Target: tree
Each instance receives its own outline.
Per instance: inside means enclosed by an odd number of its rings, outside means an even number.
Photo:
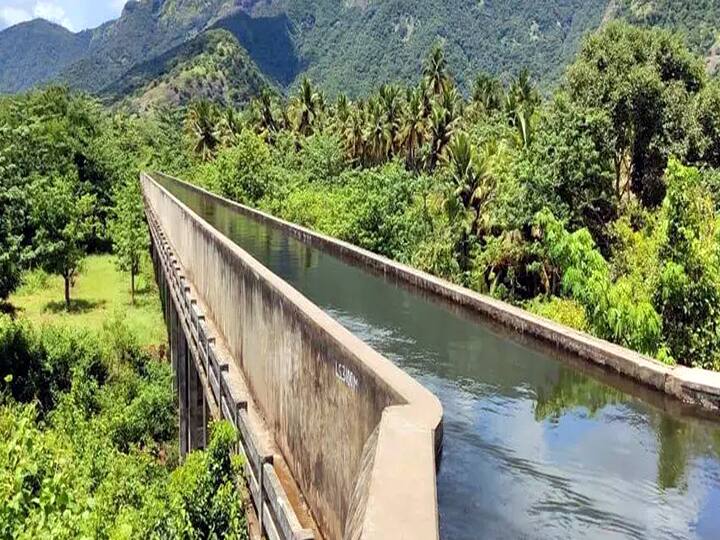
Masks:
[[[113,218],[110,225],[110,231],[114,250],[118,259],[118,265],[121,271],[129,272],[131,280],[131,298],[134,305],[135,299],[135,278],[139,274],[142,255],[148,247],[149,239],[144,214],[144,208],[139,181],[133,179],[117,187],[115,194],[115,205],[113,209]]]
[[[623,23],[613,23],[586,40],[577,60],[568,70],[567,87],[571,99],[582,106],[604,110],[608,114],[613,126],[612,138],[607,142],[614,152],[615,189],[620,198],[633,193],[648,207],[657,207],[664,198],[663,176],[670,153],[686,147],[688,134],[684,123],[672,119],[693,118],[689,97],[699,91],[705,83],[706,77],[702,62],[690,53],[677,36],[661,30],[635,28]]]
[[[482,73],[477,76],[473,86],[472,99],[475,104],[481,107],[482,111],[487,114],[501,109],[502,104],[504,100],[504,92],[502,84],[499,80],[485,73]]]
[[[36,178],[31,187],[31,219],[34,230],[32,257],[47,272],[62,276],[64,283],[64,293],[66,309],[70,310],[70,291],[80,270],[86,254],[86,243],[92,234],[96,221],[94,216],[95,198],[91,195],[80,195],[77,177],[70,175],[65,176],[43,177]]]
[[[720,313],[717,307],[720,303],[720,248],[717,241],[718,227],[711,198],[702,185],[702,173],[697,169],[682,166],[676,159],[669,162],[668,175],[668,192],[665,208],[668,221],[666,242],[661,251],[665,263],[660,273],[660,283],[655,296],[655,304],[663,319],[663,332],[671,355],[682,364],[710,368],[717,367],[720,362]]]
[[[605,143],[611,138],[612,124],[605,110],[577,105],[560,92],[549,107],[544,108],[540,115],[535,137],[519,156],[514,165],[514,174],[520,181],[526,194],[514,207],[518,227],[523,227],[539,211],[546,207],[557,217],[566,221],[571,230],[587,227],[604,253],[609,251],[609,225],[618,215],[620,202],[614,189],[613,150]]]
[[[423,77],[427,85],[428,91],[434,95],[440,95],[443,91],[447,89],[452,85],[452,81],[449,75],[447,63],[443,47],[440,43],[435,43],[432,48],[426,59],[423,71]]]
[[[468,269],[471,243],[476,241],[483,228],[481,224],[485,217],[484,212],[495,192],[496,180],[492,168],[492,161],[498,150],[491,144],[485,144],[481,150],[477,150],[472,144],[467,134],[461,132],[455,136],[448,148],[447,164],[449,169],[451,182],[451,195],[445,201],[451,220],[462,224],[461,238],[458,246],[460,269],[464,271]]]
[[[186,121],[186,129],[189,135],[192,139],[193,151],[204,161],[210,160],[214,155],[220,143],[219,122],[218,112],[214,105],[207,101],[202,100],[194,103],[190,105]]]
[[[427,119],[424,114],[423,105],[423,95],[418,91],[412,93],[406,105],[399,134],[400,143],[402,148],[405,153],[407,167],[412,170],[418,170],[418,153],[425,141],[427,134]]]
[[[308,135],[312,133],[313,125],[317,119],[322,109],[323,99],[321,95],[315,91],[309,79],[303,78],[298,94],[292,99],[292,105],[295,115],[295,126],[298,132],[303,135]]]

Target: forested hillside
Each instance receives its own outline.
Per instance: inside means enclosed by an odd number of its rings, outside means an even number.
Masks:
[[[634,24],[649,26],[660,26],[680,33],[696,53],[706,55],[713,46],[717,44],[720,27],[720,2],[716,0],[621,0],[617,2],[618,10],[617,15]]]
[[[146,111],[153,108],[168,106],[185,106],[194,100],[207,99],[224,106],[239,106],[246,103],[270,85],[246,52],[231,34],[223,30],[210,30],[161,56],[133,68],[119,81],[104,90],[103,94],[113,101],[124,100],[123,105],[133,110]]]
[[[306,68],[302,74],[313,79],[331,95],[341,92],[359,96],[382,82],[417,82],[422,59],[431,45],[438,40],[444,43],[450,64],[461,88],[467,91],[477,70],[486,70],[507,79],[527,66],[537,78],[545,83],[555,81],[579,45],[582,36],[599,25],[606,6],[606,0],[546,0],[529,2],[525,0],[495,1],[460,0],[416,2],[411,0],[372,2],[355,1],[339,3],[333,1],[277,0],[267,12],[286,13],[293,24],[293,35],[298,55]]]
[[[720,7],[716,0],[699,2],[626,0],[460,0],[417,2],[410,0],[384,0],[380,2],[323,0],[141,0],[128,3],[119,19],[76,35],[44,22],[28,23],[0,32],[0,92],[16,92],[53,79],[93,93],[117,95],[119,89],[137,92],[139,71],[148,75],[169,64],[171,51],[179,53],[176,63],[185,62],[194,38],[210,28],[222,28],[232,33],[264,75],[282,89],[294,88],[305,75],[321,85],[330,97],[342,92],[355,96],[363,95],[382,82],[416,83],[422,57],[434,42],[442,42],[460,89],[468,93],[475,73],[482,69],[506,81],[527,67],[545,91],[551,88],[561,77],[585,35],[596,31],[603,23],[618,17],[643,26],[657,25],[681,32],[696,53],[710,57],[710,67],[716,64],[715,40]],[[212,97],[213,85],[208,85],[196,95]],[[221,102],[229,98],[222,84],[216,88]],[[250,79],[239,84],[252,88]]]
[[[45,82],[58,76],[61,70],[83,57],[90,43],[91,33],[87,32],[75,34],[58,25],[39,19],[12,27],[0,32],[0,93],[12,93],[21,91],[39,83]]]

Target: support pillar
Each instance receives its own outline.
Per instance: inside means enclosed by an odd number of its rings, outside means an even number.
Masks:
[[[179,430],[180,453],[181,457],[186,456],[190,449],[189,440],[189,425],[188,374],[188,354],[187,343],[184,334],[179,331],[176,334],[176,342],[175,349],[177,352],[177,378],[178,390]]]
[[[204,393],[202,387],[202,383],[198,374],[193,360],[188,354],[188,367],[187,371],[188,375],[188,402],[189,412],[188,416],[189,446],[190,451],[203,448],[205,447],[205,426],[206,426]]]

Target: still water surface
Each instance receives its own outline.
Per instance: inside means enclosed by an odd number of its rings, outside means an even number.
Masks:
[[[687,414],[675,402],[615,376],[562,357],[560,353],[509,333],[460,309],[418,293],[301,242],[167,179],[164,185],[202,217],[386,357],[410,373],[440,398],[444,409],[444,449],[438,480],[441,534],[444,540],[534,538],[687,538],[720,539],[720,425]]]

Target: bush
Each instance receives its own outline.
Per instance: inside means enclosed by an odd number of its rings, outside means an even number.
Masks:
[[[712,199],[703,186],[702,174],[697,169],[685,167],[675,160],[671,160],[667,173],[668,193],[664,208],[668,219],[667,239],[661,250],[666,261],[660,272],[660,282],[655,297],[655,304],[662,315],[664,326],[663,332],[671,355],[679,362],[688,365],[711,368],[720,366],[720,312],[717,307],[720,303],[720,250],[718,242],[720,231],[717,226]]]

